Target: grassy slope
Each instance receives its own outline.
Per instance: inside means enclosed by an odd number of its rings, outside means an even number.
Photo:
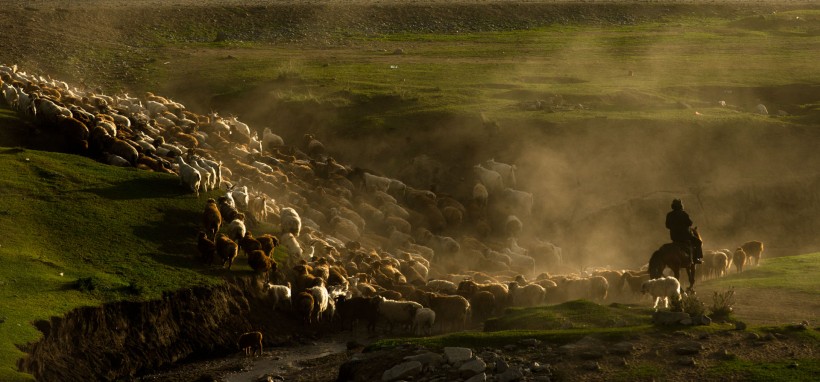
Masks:
[[[747,267],[743,273],[734,273],[724,277],[707,281],[703,283],[703,288],[727,288],[732,287],[739,290],[744,289],[765,289],[779,291],[783,293],[797,293],[816,298],[820,297],[820,282],[816,279],[820,273],[820,253],[764,259],[760,267]]]
[[[0,148],[0,188],[4,196],[0,201],[0,257],[3,265],[0,269],[0,379],[6,381],[31,378],[16,372],[16,360],[24,355],[15,345],[35,341],[41,334],[29,323],[62,314],[74,308],[122,299],[147,299],[160,297],[162,292],[196,284],[216,283],[219,279],[209,276],[213,271],[203,271],[193,260],[196,251],[193,239],[198,228],[203,199],[184,192],[174,176],[106,166],[82,157],[10,148]],[[82,292],[74,288],[77,279],[91,277],[96,287],[93,291]]]
[[[718,99],[704,98],[686,90],[707,86],[750,88],[802,84],[820,77],[813,53],[820,42],[820,36],[806,34],[807,26],[817,24],[814,20],[801,24],[788,23],[796,16],[814,17],[814,11],[792,11],[767,17],[785,22],[760,25],[715,18],[708,19],[674,16],[664,22],[621,26],[593,26],[553,25],[527,30],[489,33],[433,34],[393,34],[373,36],[350,36],[346,46],[272,45],[262,41],[244,42],[184,43],[156,35],[154,42],[169,61],[159,60],[147,67],[154,82],[138,85],[149,91],[166,84],[173,91],[190,90],[190,81],[180,85],[179,80],[201,72],[214,74],[200,80],[196,86],[207,94],[237,94],[275,81],[282,76],[303,79],[303,86],[284,90],[277,95],[287,99],[335,99],[339,90],[367,96],[390,95],[406,100],[400,106],[371,111],[372,117],[389,125],[415,113],[436,111],[485,112],[492,117],[537,119],[560,122],[605,115],[609,118],[691,120],[694,111],[675,107],[677,101],[692,105],[702,114],[715,118],[745,120],[755,116],[716,106]],[[545,99],[556,93],[578,97],[570,103],[584,103],[584,97],[598,97],[624,90],[654,98],[661,104],[625,108],[621,105],[608,110],[605,102],[593,110],[551,113],[524,112],[516,106],[519,101]],[[754,106],[758,100],[749,99],[750,105],[737,105],[745,110]],[[397,47],[403,49],[403,55],[392,54]]]

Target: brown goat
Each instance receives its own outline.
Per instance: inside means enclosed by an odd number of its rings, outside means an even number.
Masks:
[[[270,271],[276,271],[277,263],[273,259],[266,255],[264,251],[260,250],[254,250],[248,253],[248,265],[255,271],[264,275],[264,281],[265,283],[269,282],[269,277]]]
[[[732,262],[735,266],[738,273],[742,272],[748,256],[742,247],[738,247],[733,254]]]
[[[208,238],[206,233],[200,230],[197,247],[201,257],[202,261],[207,265],[211,265],[213,261],[217,254],[216,244]]]
[[[748,241],[740,246],[750,259],[749,258],[749,262],[750,266],[752,262],[751,259],[754,259],[754,264],[756,267],[759,263],[764,247],[763,243],[759,241]]]

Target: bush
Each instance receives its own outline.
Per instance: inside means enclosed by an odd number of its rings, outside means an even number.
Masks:
[[[734,296],[735,291],[732,287],[730,289],[721,293],[715,290],[713,297],[713,303],[710,309],[712,317],[722,319],[728,318],[733,311],[733,307],[735,303]]]
[[[705,304],[693,293],[687,294],[682,294],[679,304],[680,304],[680,308],[683,312],[688,313],[692,317],[700,316],[705,314],[706,310]]]
[[[94,278],[90,277],[78,278],[75,284],[74,288],[80,291],[86,292],[91,291],[97,289],[98,283]]]

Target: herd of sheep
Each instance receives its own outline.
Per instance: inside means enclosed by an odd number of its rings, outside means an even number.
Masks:
[[[521,235],[526,223],[532,219],[533,194],[516,189],[515,166],[489,159],[473,167],[474,186],[470,195],[457,196],[410,187],[400,180],[373,171],[336,162],[322,142],[306,133],[303,142],[289,145],[270,128],[254,129],[234,117],[224,118],[215,113],[203,115],[192,112],[177,102],[149,93],[142,99],[123,94],[112,97],[90,89],[80,89],[47,77],[23,73],[13,66],[0,65],[1,102],[34,123],[37,134],[52,137],[58,150],[87,156],[108,164],[174,174],[185,189],[215,197],[206,200],[196,248],[204,265],[230,269],[237,257],[246,257],[248,265],[265,280],[261,282],[276,309],[285,309],[309,324],[332,321],[348,329],[362,323],[372,332],[380,324],[388,331],[401,330],[429,336],[436,324],[438,331],[460,330],[473,323],[478,323],[510,306],[532,306],[584,298],[601,302],[638,296],[649,276],[645,271],[600,269],[574,273],[564,263],[560,248],[542,239]],[[710,277],[724,274],[732,262],[741,270],[747,254],[758,260],[763,244],[752,242],[733,252],[709,251],[702,267]],[[287,256],[278,262],[272,258],[276,247]],[[250,335],[249,344],[262,340]]]

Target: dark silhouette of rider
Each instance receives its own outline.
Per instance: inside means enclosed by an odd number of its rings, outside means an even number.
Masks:
[[[669,229],[671,240],[682,247],[690,257],[690,261],[699,264],[703,263],[701,258],[693,258],[693,251],[691,243],[691,235],[690,228],[693,223],[688,214],[684,209],[681,199],[673,199],[671,206],[672,210],[666,215],[666,228]]]

